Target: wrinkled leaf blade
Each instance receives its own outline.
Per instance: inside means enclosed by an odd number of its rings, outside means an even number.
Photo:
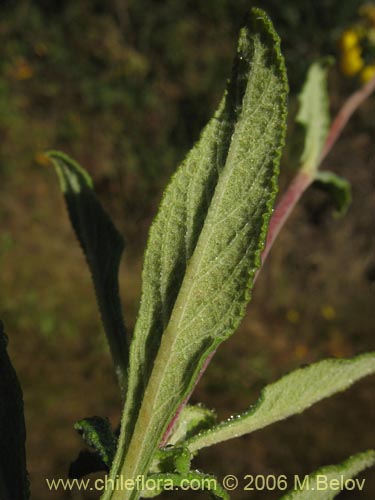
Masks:
[[[227,94],[214,118],[205,129],[200,140],[169,185],[151,231],[144,267],[142,303],[131,349],[129,387],[119,448],[127,447],[132,436],[132,442],[123,465],[121,455],[116,459],[112,474],[122,465],[125,474],[132,475],[148,468],[150,457],[178,406],[189,393],[207,356],[236,329],[245,312],[255,273],[258,268],[275,196],[279,163],[285,132],[287,87],[285,70],[278,37],[263,11],[254,10],[250,20],[241,32],[237,54]],[[129,492],[129,498],[135,498],[137,492]],[[103,498],[117,498],[115,493]]]
[[[303,368],[297,369],[264,389],[257,403],[246,412],[238,415],[189,440],[185,444],[193,452],[205,447],[252,432],[293,415],[302,412],[317,402],[334,394],[345,390],[355,382],[368,375],[375,373],[375,353],[369,353],[350,359],[327,359]]]
[[[305,83],[299,96],[299,110],[295,120],[305,128],[305,134],[304,149],[301,158],[302,170],[309,173],[313,178],[319,165],[321,155],[329,129],[330,118],[329,111],[329,100],[327,88],[327,64],[324,62],[316,62],[310,66]]]
[[[354,455],[344,462],[340,464],[323,467],[311,474],[303,487],[287,493],[279,500],[333,500],[341,491],[346,490],[341,488],[341,484],[345,484],[345,481],[354,477],[365,469],[375,465],[375,450],[368,450],[368,451]],[[358,482],[355,491],[363,489],[364,483]]]
[[[51,151],[46,154],[51,160],[59,176],[61,189],[64,195],[70,219],[87,261],[93,279],[98,305],[118,378],[123,391],[125,390],[128,358],[128,348],[119,292],[118,274],[120,261],[124,246],[124,240],[101,205],[93,191],[92,180],[86,171],[65,154],[55,151]]]
[[[7,338],[4,332],[2,323],[0,321],[0,496],[1,500],[27,500],[29,497],[29,485],[26,468],[26,459],[25,444],[26,434],[23,407],[23,402],[22,391],[15,371],[9,358],[7,351]]]

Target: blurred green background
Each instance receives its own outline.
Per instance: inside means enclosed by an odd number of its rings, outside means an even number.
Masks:
[[[140,275],[147,232],[168,178],[191,146],[215,108],[224,89],[242,20],[252,4],[268,11],[282,39],[291,88],[291,118],[296,108],[295,98],[310,62],[328,54],[336,55],[339,33],[356,19],[360,0],[298,0],[253,2],[242,0],[153,0],[59,0],[2,0],[0,8],[0,180],[2,188],[0,207],[0,314],[10,338],[10,351],[23,386],[28,433],[27,452],[33,499],[97,498],[92,493],[48,492],[44,478],[65,477],[70,463],[82,446],[72,427],[77,419],[95,414],[109,416],[115,426],[121,413],[117,389],[99,320],[88,270],[70,227],[54,173],[45,166],[44,149],[60,149],[76,158],[92,174],[98,195],[126,238],[127,247],[120,274],[126,320],[130,329],[134,326],[140,290]],[[333,218],[330,200],[316,189],[309,190],[281,235],[258,282],[248,314],[236,336],[222,346],[192,399],[217,408],[221,418],[249,407],[265,383],[302,364],[331,356],[351,356],[374,348],[374,290],[375,286],[373,181],[375,124],[373,96],[355,115],[339,144],[323,164],[352,181],[354,202],[343,219]],[[339,462],[350,454],[375,446],[374,423],[374,382],[373,378],[299,416],[248,437],[203,452],[196,465],[221,476],[228,474],[306,474],[322,464]],[[334,66],[330,74],[331,105],[333,114],[357,83],[344,81]],[[283,189],[297,167],[295,129],[290,118],[290,140],[284,154],[281,184]],[[366,473],[366,491],[342,494],[343,499],[375,499],[375,482],[372,471]],[[256,491],[252,499],[277,499],[280,493]],[[237,490],[232,498],[247,499],[249,493]],[[199,498],[189,493],[180,498]]]

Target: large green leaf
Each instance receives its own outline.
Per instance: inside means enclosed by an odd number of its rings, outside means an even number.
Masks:
[[[249,300],[255,272],[258,268],[276,192],[278,168],[285,132],[287,88],[285,70],[278,37],[268,19],[262,11],[255,9],[241,33],[231,79],[218,111],[204,130],[199,141],[175,175],[167,189],[151,231],[144,264],[142,302],[131,348],[129,386],[118,453],[112,472],[112,478],[121,470],[128,478],[146,472],[153,453],[177,408],[190,392],[207,356],[237,328]],[[137,492],[126,492],[121,499],[136,498]],[[119,493],[107,493],[104,498],[120,498]],[[129,447],[125,461],[122,453]]]
[[[116,371],[123,393],[125,392],[128,358],[128,348],[119,292],[118,275],[120,261],[124,246],[123,238],[117,230],[95,195],[92,188],[92,181],[87,172],[74,161],[62,153],[55,151],[51,151],[47,153],[54,166],[60,179],[60,187],[63,192],[71,222],[86,258],[91,272],[104,328],[106,333]]]
[[[375,373],[375,353],[369,353],[350,359],[332,359],[324,360],[294,371],[264,389],[257,403],[246,412],[235,416],[231,419],[221,423],[207,431],[203,432],[184,443],[193,452],[208,446],[249,433],[295,414],[300,413],[315,403],[336,393],[344,390],[358,380],[370,374]]]
[[[29,497],[29,485],[27,476],[26,465],[25,443],[26,435],[23,408],[23,404],[22,391],[20,387],[16,373],[12,365],[7,352],[7,338],[4,332],[2,323],[0,321],[0,496],[1,500],[27,500]]]
[[[354,455],[344,462],[340,464],[323,467],[310,475],[299,479],[299,483],[295,489],[283,496],[280,500],[333,500],[342,490],[349,489],[355,492],[362,491],[365,486],[365,479],[351,479],[367,468],[375,465],[375,450],[368,450],[368,451]]]

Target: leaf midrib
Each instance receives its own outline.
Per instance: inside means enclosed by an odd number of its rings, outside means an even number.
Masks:
[[[185,275],[173,308],[169,322],[162,337],[162,341],[159,349],[165,353],[164,360],[169,360],[179,337],[175,332],[178,332],[188,304],[195,287],[195,279],[198,274],[215,228],[215,224],[210,224],[207,236],[207,217],[200,234],[196,247],[191,259],[187,266]],[[209,209],[214,211],[210,217],[214,219],[226,191],[228,183],[232,173],[232,157],[236,157],[236,148],[232,145],[236,143],[236,137],[241,135],[244,119],[242,110],[229,148],[225,166],[220,175]],[[154,410],[159,397],[168,367],[168,361],[162,362],[162,368],[158,369],[158,357],[157,357],[145,392],[144,399],[145,404],[150,413]],[[256,78],[254,74],[259,62],[264,55],[263,51],[258,39],[254,39],[259,45],[254,47],[254,60],[243,101],[246,97],[246,93],[251,85],[251,79]],[[154,417],[147,418],[147,426],[142,425],[142,412],[148,413],[142,404],[136,428],[141,424],[143,431],[142,445],[137,449],[143,449],[144,442],[149,439],[149,430]],[[270,74],[269,80],[263,89],[262,95],[256,108],[250,115],[254,116],[261,108],[264,96],[268,91],[272,75]],[[131,473],[139,468],[142,453],[137,453],[137,459],[133,464]],[[128,449],[132,448],[133,437],[137,433],[135,429]],[[164,402],[163,406],[170,402],[171,398]],[[155,378],[157,382],[153,388]],[[151,391],[151,397],[147,396]],[[178,306],[182,302],[183,306]]]
[[[211,222],[208,235],[204,235],[208,217],[215,220],[218,208],[221,206],[221,202],[226,192],[227,186],[232,173],[232,163],[231,158],[236,156],[235,154],[236,150],[235,145],[237,136],[241,135],[243,123],[243,112],[241,111],[240,117],[236,128],[232,138],[224,168],[221,173],[208,211],[206,219],[197,243],[196,248],[188,265],[186,271],[186,279],[184,278],[171,315],[170,323],[174,322],[174,313],[176,306],[179,311],[178,302],[183,300],[183,305],[175,329],[176,333],[178,331],[185,315],[185,312],[195,287],[200,270],[207,250],[210,246],[210,242],[216,228],[216,223]],[[260,108],[264,94],[267,94],[268,86],[263,91],[261,100],[259,99],[260,103],[252,114],[254,115]],[[261,50],[259,55],[254,47],[254,53],[260,60],[263,54]],[[178,337],[176,334],[171,344],[171,352]],[[184,298],[185,286],[189,286],[185,301]],[[195,259],[199,260],[195,266]],[[212,206],[214,211],[211,216]],[[248,86],[252,85],[250,80]],[[253,65],[256,66],[255,60]],[[188,276],[192,273],[192,277]],[[184,284],[189,282],[189,285]],[[165,335],[167,334],[167,329]]]

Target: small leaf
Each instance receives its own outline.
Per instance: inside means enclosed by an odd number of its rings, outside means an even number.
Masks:
[[[22,391],[15,371],[9,358],[7,351],[7,346],[8,340],[4,332],[2,323],[0,321],[0,496],[1,500],[27,500],[29,497],[29,485],[26,468],[26,459],[25,444],[26,434],[24,416]]]
[[[168,439],[168,444],[177,444],[211,427],[215,422],[217,417],[215,411],[207,408],[200,404],[198,405],[186,405],[182,410],[180,414],[169,438]]]
[[[159,495],[164,491],[177,491],[175,490],[189,491],[190,488],[193,491],[208,491],[211,493],[212,497],[218,500],[229,500],[229,496],[228,494],[213,475],[205,474],[198,471],[191,471],[186,474],[169,473],[163,474],[150,474],[147,478],[151,484],[155,484],[155,488],[144,490],[141,496],[144,498],[152,498]],[[190,483],[191,488],[188,487]]]
[[[117,438],[113,432],[108,418],[104,418],[95,416],[79,420],[74,426],[75,430],[80,434],[87,445],[95,450],[101,459],[109,469],[112,464],[113,458],[116,450],[117,442]]]
[[[149,468],[149,461],[179,405],[189,394],[205,361],[218,345],[235,331],[244,315],[263,248],[276,193],[280,157],[285,133],[287,88],[285,68],[280,49],[280,41],[270,21],[262,11],[255,8],[249,21],[240,33],[239,44],[228,89],[218,111],[204,130],[199,141],[172,179],[165,193],[160,209],[151,229],[144,263],[142,301],[131,347],[128,394],[124,414],[118,455],[115,459],[111,478],[122,470],[127,477],[144,473]],[[127,457],[123,462],[122,450],[126,450],[132,438]],[[117,498],[116,492],[110,492],[102,498]],[[134,497],[135,493],[126,492],[123,500]]]
[[[149,473],[158,472],[156,473],[163,472],[161,473],[171,472],[186,473],[190,470],[191,460],[191,453],[186,447],[182,446],[172,446],[168,445],[168,446],[158,449],[154,457],[152,464],[150,468]]]
[[[341,491],[345,490],[345,484],[355,485],[355,491],[362,491],[366,480],[351,479],[365,469],[375,465],[375,450],[370,450],[365,452],[354,455],[344,462],[340,464],[323,467],[305,478],[301,478],[301,487],[284,495],[280,500],[333,500]]]
[[[319,187],[325,190],[330,194],[332,198],[336,208],[335,215],[340,216],[345,214],[351,202],[351,186],[349,182],[345,179],[339,176],[332,172],[328,171],[318,171],[315,175],[315,184]]]
[[[351,359],[327,359],[294,371],[264,389],[257,403],[246,412],[235,416],[231,419],[216,426],[192,438],[184,443],[192,452],[214,444],[250,433],[305,410],[317,402],[349,387],[355,382],[368,375],[375,373],[375,353],[368,353]]]
[[[61,189],[64,195],[71,222],[87,260],[92,276],[102,320],[117,374],[123,394],[125,390],[128,358],[128,348],[119,292],[118,275],[120,261],[124,246],[123,239],[104,210],[93,192],[92,180],[86,171],[66,155],[55,151],[51,151],[46,154],[51,160],[59,176]]]
[[[327,89],[327,66],[326,62],[316,62],[311,65],[304,85],[302,91],[299,96],[299,111],[296,117],[296,121],[305,127],[305,136],[304,149],[301,158],[302,166],[302,170],[314,177],[316,171],[320,162],[320,158],[328,132],[330,119],[329,110],[329,101]]]

